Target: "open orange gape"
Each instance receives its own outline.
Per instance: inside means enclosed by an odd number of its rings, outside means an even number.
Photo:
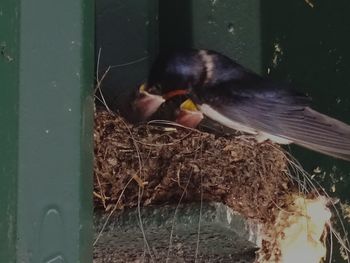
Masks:
[[[95,156],[94,169],[95,187],[94,185],[95,207],[109,212],[115,208],[120,209],[137,206],[139,199],[142,206],[176,203],[182,198],[182,202],[213,201],[223,203],[249,220],[259,225],[259,249],[256,262],[303,262],[306,257],[308,263],[319,262],[326,255],[325,240],[331,213],[327,207],[329,200],[324,197],[300,192],[297,184],[290,175],[288,156],[281,147],[268,141],[259,144],[250,136],[219,136],[173,125],[146,125],[134,126],[127,123],[119,116],[105,111],[97,111],[95,115],[94,146]]]

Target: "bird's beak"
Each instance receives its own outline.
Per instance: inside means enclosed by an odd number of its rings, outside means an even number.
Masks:
[[[146,120],[154,114],[158,109],[165,101],[177,96],[185,95],[189,94],[189,90],[180,89],[176,90],[173,90],[163,95],[158,95],[152,94],[146,91],[146,85],[142,84],[139,88],[137,97],[135,101],[134,102],[134,107],[139,115],[141,120]]]
[[[180,106],[180,110],[178,116],[177,114],[176,122],[184,126],[192,128],[196,128],[202,120],[204,116],[203,115],[198,109],[192,100],[188,99],[187,100],[183,102]]]
[[[139,91],[136,99],[134,102],[134,106],[136,110],[139,115],[141,120],[146,120],[154,114],[158,109],[166,100],[160,95],[156,95],[148,93],[145,89],[145,84],[142,84],[139,89]]]

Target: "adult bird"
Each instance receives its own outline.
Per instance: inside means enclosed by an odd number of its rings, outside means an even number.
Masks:
[[[134,106],[143,119],[147,119],[166,101],[176,97],[182,97],[185,102],[181,105],[177,120],[178,122],[187,126],[194,127],[202,120],[203,114],[213,120],[218,122],[227,127],[253,135],[260,142],[268,139],[279,144],[285,144],[294,143],[313,150],[341,159],[350,160],[350,126],[340,121],[313,110],[310,106],[310,98],[286,85],[276,83],[245,68],[233,60],[215,51],[190,49],[172,52],[158,57],[151,69],[147,82],[140,86],[138,98],[134,102]]]

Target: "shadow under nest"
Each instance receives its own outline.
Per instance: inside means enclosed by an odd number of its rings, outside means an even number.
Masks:
[[[288,205],[289,196],[294,193],[298,193],[298,188],[287,175],[288,171],[288,164],[286,156],[281,147],[268,141],[258,144],[252,137],[241,135],[227,135],[221,136],[171,125],[144,124],[135,126],[127,123],[119,115],[98,109],[95,114],[94,141],[94,191],[95,209],[101,208],[110,211],[116,207],[120,209],[137,206],[139,200],[142,206],[157,205],[182,202],[210,201],[221,202],[248,218],[256,220],[261,223],[274,223],[277,212]]]

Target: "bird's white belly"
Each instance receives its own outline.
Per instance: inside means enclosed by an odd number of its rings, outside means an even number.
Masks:
[[[241,124],[232,120],[221,114],[217,111],[206,104],[201,104],[203,105],[198,105],[198,107],[202,113],[211,119],[220,123],[223,125],[232,129],[244,132],[251,134],[258,134],[258,132],[252,128],[249,127]]]
[[[203,105],[197,105],[197,106],[202,113],[211,119],[218,122],[227,127],[236,130],[255,135],[255,137],[258,142],[262,142],[269,139],[270,140],[279,144],[288,144],[292,143],[290,140],[274,135],[263,132],[234,121],[221,114],[217,111],[206,104],[201,104]]]

